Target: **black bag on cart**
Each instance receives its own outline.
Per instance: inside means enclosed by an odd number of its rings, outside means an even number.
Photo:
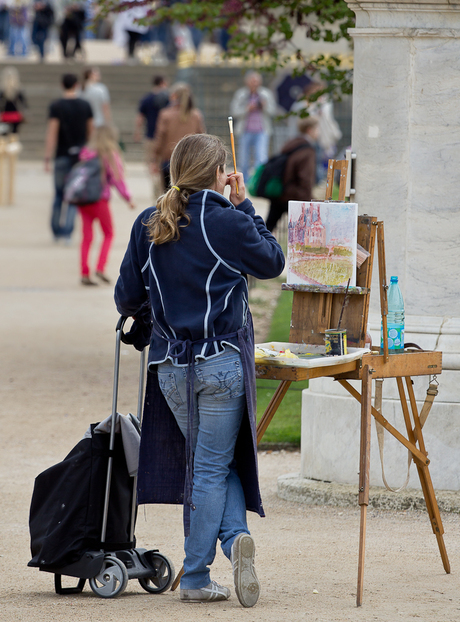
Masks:
[[[115,433],[115,440],[106,540],[101,545],[101,531],[109,452],[110,434],[94,433],[94,423],[91,427],[91,437],[82,439],[62,461],[44,471],[36,479],[31,504],[29,521],[32,558],[27,565],[51,572],[55,572],[79,561],[89,551],[130,549],[136,545],[129,541],[133,484],[133,478],[129,476],[121,435]]]
[[[140,437],[141,414],[144,392],[146,361],[146,349],[141,351],[137,416],[118,414],[117,405],[121,340],[126,317],[121,317],[117,324],[112,414],[99,424],[92,424],[83,438],[66,457],[63,461],[40,474],[36,479],[31,504],[29,522],[32,558],[28,565],[54,574],[56,594],[81,594],[87,579],[93,592],[103,598],[114,598],[124,591],[130,579],[137,579],[144,590],[152,594],[159,594],[169,589],[174,580],[175,573],[173,563],[156,549],[136,548],[134,532],[137,510],[135,483],[137,479]],[[61,576],[79,578],[78,585],[74,587],[62,587]]]

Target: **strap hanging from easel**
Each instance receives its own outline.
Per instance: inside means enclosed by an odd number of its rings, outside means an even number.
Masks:
[[[384,469],[384,433],[385,431],[382,425],[375,419],[375,422],[378,440],[381,465],[382,475],[383,482],[387,490],[391,492],[397,493],[405,490],[409,482],[410,476],[410,468],[412,460],[412,455],[410,451],[408,451],[408,461],[407,474],[406,479],[402,486],[396,489],[390,487],[386,480]]]
[[[410,468],[412,460],[412,454],[408,450],[408,467],[406,480],[402,486],[396,489],[389,486],[386,480],[384,469],[384,438],[385,428],[375,419],[378,442],[383,482],[388,491],[397,493],[405,490],[409,482],[410,476]],[[420,423],[420,427],[423,428],[431,409],[434,400],[438,393],[438,383],[435,381],[431,381],[427,390],[427,395],[419,416]],[[382,406],[382,388],[383,380],[375,380],[375,399],[374,401],[375,407],[381,414]]]
[[[386,480],[384,468],[384,427],[375,419],[375,423],[378,441],[383,483],[388,491],[397,493],[403,491],[407,487],[410,477],[410,468],[412,460],[412,455],[410,451],[408,451],[408,463],[406,480],[402,486],[396,489],[390,487]],[[380,414],[382,413],[382,390],[383,380],[375,380],[375,392],[374,405]]]
[[[430,382],[429,387],[427,390],[427,396],[419,416],[421,429],[423,428],[431,409],[434,400],[438,393],[438,385],[436,380]]]

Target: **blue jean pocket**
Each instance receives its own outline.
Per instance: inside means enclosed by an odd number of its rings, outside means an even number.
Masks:
[[[244,379],[241,364],[239,360],[225,363],[221,365],[205,365],[201,368],[196,368],[195,371],[197,377],[202,386],[200,393],[210,395],[215,401],[223,401],[240,396],[244,393]]]
[[[182,406],[184,402],[177,387],[175,374],[170,372],[162,372],[158,368],[158,379],[160,388],[164,396],[168,402],[173,404],[177,407]]]

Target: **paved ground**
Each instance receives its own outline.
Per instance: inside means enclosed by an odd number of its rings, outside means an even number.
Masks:
[[[124,48],[120,47],[110,40],[94,40],[88,39],[83,42],[85,58],[77,56],[76,60],[67,60],[70,67],[74,66],[79,67],[84,63],[89,65],[97,63],[101,65],[110,64],[121,64],[126,62],[126,52]],[[198,56],[178,55],[178,62],[182,65],[199,64],[210,65],[222,63],[222,51],[219,45],[208,42],[204,42],[201,46]],[[159,68],[163,67],[168,62],[159,43],[139,45],[136,54],[137,62]],[[30,46],[27,57],[16,56],[12,57],[7,55],[5,46],[0,45],[0,59],[13,64],[20,64],[25,60],[39,62],[39,56],[36,47]],[[53,35],[48,44],[48,50],[46,58],[47,63],[54,64],[63,62],[61,45],[54,31]],[[237,61],[233,60],[231,64],[241,64]]]
[[[182,605],[177,591],[157,596],[146,594],[134,580],[120,598],[108,601],[95,597],[88,587],[80,596],[55,596],[52,576],[27,567],[29,557],[28,510],[35,475],[63,458],[83,434],[89,424],[111,413],[114,338],[114,329],[117,319],[110,286],[86,289],[78,284],[78,229],[72,246],[53,245],[48,225],[52,181],[42,173],[40,164],[23,162],[19,167],[16,206],[0,208],[0,320],[0,495],[0,619],[4,622],[87,622],[165,620],[212,620],[352,622],[395,621],[456,622],[460,619],[459,578],[460,557],[459,514],[443,514],[446,544],[453,574],[445,575],[426,513],[370,511],[368,519],[364,606],[355,608],[359,515],[358,509],[311,506],[280,499],[276,493],[277,477],[300,469],[299,453],[264,453],[260,455],[261,482],[267,518],[250,517],[250,526],[257,543],[257,567],[262,586],[261,600],[254,609],[242,610],[234,594],[228,602],[211,605]],[[177,507],[150,506],[140,510],[137,527],[139,546],[158,547],[179,569],[182,562],[181,510]],[[136,406],[137,353],[123,346],[119,410],[125,413]],[[108,272],[115,279],[134,215],[117,198],[113,203],[116,226],[116,238]],[[140,210],[149,204],[149,184],[140,165],[128,168],[128,178]],[[231,587],[232,580],[228,561],[218,552],[212,577]]]

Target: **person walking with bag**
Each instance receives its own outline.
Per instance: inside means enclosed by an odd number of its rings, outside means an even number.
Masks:
[[[298,119],[298,128],[299,136],[287,142],[282,149],[282,153],[287,154],[287,159],[283,176],[283,188],[282,195],[278,198],[271,198],[269,211],[266,221],[267,230],[273,231],[282,215],[288,211],[289,201],[310,201],[315,198],[313,194],[316,176],[316,158],[315,145],[318,135],[318,118],[311,116]]]
[[[73,74],[64,74],[61,79],[64,92],[63,97],[51,103],[45,141],[45,171],[49,173],[51,159],[54,153],[54,182],[55,194],[52,206],[51,226],[55,242],[62,238],[69,242],[73,231],[76,212],[76,206],[70,203],[64,202],[64,190],[66,178],[72,167],[78,160],[79,153],[81,149],[89,139],[93,128],[93,115],[90,104],[77,96],[78,80],[77,76]]]
[[[110,279],[105,275],[105,270],[114,235],[113,222],[110,206],[110,186],[115,187],[121,196],[128,204],[131,209],[135,208],[131,195],[128,190],[125,181],[122,161],[119,148],[113,130],[107,126],[100,126],[94,130],[91,142],[80,151],[80,161],[87,161],[99,157],[101,172],[101,191],[99,200],[95,202],[77,206],[82,219],[82,237],[80,249],[81,265],[81,284],[87,286],[94,286],[98,284],[90,278],[88,259],[93,239],[93,222],[98,220],[102,230],[103,238],[98,256],[95,274],[98,279],[104,283],[110,283]]]
[[[135,222],[115,290],[117,310],[124,316],[154,318],[150,341],[148,385],[157,387],[151,413],[145,412],[144,418],[155,417],[164,424],[170,420],[174,428],[163,434],[156,434],[140,447],[140,483],[148,477],[157,500],[144,502],[171,503],[163,495],[171,493],[184,502],[185,556],[180,597],[185,602],[227,601],[231,591],[210,578],[210,566],[214,560],[218,539],[225,557],[231,560],[237,597],[244,607],[252,607],[258,600],[260,587],[254,566],[255,544],[247,526],[246,508],[263,514],[257,475],[254,340],[248,298],[247,275],[268,279],[278,276],[284,268],[284,253],[246,196],[243,174],[226,174],[227,150],[220,139],[211,134],[188,135],[178,142],[171,156],[170,167],[172,186],[157,202],[157,206],[144,211]],[[172,457],[162,478],[154,476],[158,455]],[[182,439],[181,449],[185,464],[179,464],[176,432]],[[229,201],[222,195],[227,184],[231,187]]]

